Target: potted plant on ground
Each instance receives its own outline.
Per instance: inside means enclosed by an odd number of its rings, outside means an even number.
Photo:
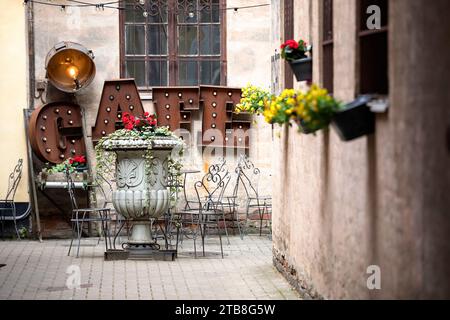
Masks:
[[[96,168],[104,176],[109,176],[112,170],[116,180],[117,189],[113,192],[112,199],[115,210],[129,220],[133,220],[133,225],[127,246],[131,256],[138,256],[157,247],[151,235],[151,220],[158,218],[168,209],[170,202],[170,195],[168,181],[169,171],[174,168],[178,170],[182,167],[175,156],[181,157],[184,145],[181,139],[177,137],[166,127],[157,127],[156,116],[146,113],[141,117],[136,117],[125,112],[122,116],[123,123],[125,128],[116,131],[101,139],[96,146]]]
[[[78,155],[80,156],[75,156],[68,159],[59,164],[54,165],[49,168],[43,168],[38,177],[37,178],[38,183],[43,189],[49,182],[54,183],[65,183],[67,179],[66,176],[66,167],[73,178],[71,179],[75,182],[82,182],[87,185],[88,181],[88,176],[87,172],[86,159],[84,155]]]
[[[286,60],[289,64],[298,82],[299,81],[312,81],[312,47],[307,45],[307,43],[303,40],[299,40],[298,42],[294,40],[288,40],[281,45],[281,57]]]

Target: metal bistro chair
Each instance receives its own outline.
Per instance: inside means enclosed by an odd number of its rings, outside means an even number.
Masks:
[[[245,223],[244,234],[250,220],[259,221],[259,235],[262,236],[262,231],[263,221],[267,221],[269,224],[269,229],[271,225],[272,203],[272,196],[261,195],[258,189],[258,184],[261,172],[245,154],[241,158],[236,169],[239,177],[239,180],[242,184],[246,195],[245,216]],[[251,215],[251,211],[257,213]]]
[[[7,217],[13,219],[14,225],[16,233],[18,239],[21,239],[17,226],[16,217],[16,209],[14,200],[16,192],[22,176],[23,159],[19,159],[14,169],[9,176],[8,181],[8,187],[5,199],[1,199],[0,202],[1,233],[3,239],[4,233],[4,222],[7,218],[5,214],[10,211],[11,215]]]
[[[224,257],[221,232],[221,222],[222,222],[228,238],[226,227],[226,221],[224,212],[220,207],[220,203],[231,177],[228,171],[225,169],[223,164],[216,164],[210,166],[206,175],[199,181],[194,184],[197,200],[197,210],[194,209],[181,211],[182,220],[182,224],[189,224],[196,227],[192,234],[194,244],[194,253],[197,258],[196,241],[200,232],[203,256],[205,256],[205,238],[210,228],[216,228],[218,231],[222,259]]]
[[[77,253],[76,257],[79,258],[79,252],[83,230],[83,224],[93,222],[101,222],[101,227],[102,229],[101,234],[103,234],[105,238],[105,242],[106,250],[108,250],[108,240],[109,242],[109,247],[111,247],[111,241],[108,229],[108,222],[111,220],[109,216],[110,212],[110,209],[105,207],[101,208],[78,208],[75,196],[75,185],[69,171],[67,167],[65,171],[67,181],[69,197],[71,202],[72,210],[71,220],[73,237],[72,237],[69,248],[68,255],[70,255],[71,250],[75,236],[78,242]]]
[[[111,223],[114,222],[114,230],[113,234],[114,236],[113,245],[113,249],[116,249],[116,241],[119,237],[119,244],[121,241],[120,232],[122,231],[123,225],[127,223],[126,219],[119,213],[115,209],[112,200],[113,190],[114,192],[113,185],[105,176],[98,172],[97,171],[95,175],[94,184],[91,186],[99,189],[102,199],[102,205],[99,206],[99,208],[109,208],[110,210],[108,215]],[[127,226],[126,230],[127,237],[129,233],[129,226]],[[98,204],[98,200],[96,203]]]

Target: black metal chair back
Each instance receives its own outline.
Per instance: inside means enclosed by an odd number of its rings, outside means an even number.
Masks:
[[[112,204],[112,201],[113,187],[112,183],[106,178],[101,173],[97,172],[94,179],[95,183],[95,187],[98,188],[103,198],[103,202],[102,206],[98,205],[98,208],[107,208],[108,204]]]
[[[15,196],[22,176],[23,159],[19,159],[18,162],[8,177],[8,186],[5,198],[0,200],[1,205],[0,208],[1,233],[2,239],[4,234],[4,228],[5,212],[10,211],[14,223],[14,227],[16,232],[17,238],[20,239],[21,238],[17,227],[16,216],[16,207],[14,201]]]
[[[78,209],[78,206],[75,195],[75,185],[73,180],[68,166],[66,166],[65,171],[66,179],[67,183],[67,187],[70,199],[71,207],[72,207],[72,211]]]
[[[201,210],[213,210],[217,208],[217,203],[219,203],[222,199],[231,177],[228,171],[225,167],[225,161],[220,161],[219,163],[211,165],[208,169],[208,171],[203,177],[203,178],[195,183],[194,186]]]
[[[23,160],[24,159],[19,159],[18,162],[9,176],[8,181],[8,187],[6,195],[5,199],[4,197],[5,202],[13,202],[22,176]]]
[[[260,169],[256,167],[250,159],[246,155],[242,155],[240,159],[236,168],[236,174],[238,175],[238,179],[237,184],[239,184],[239,181],[242,182],[247,198],[250,197],[258,198],[259,193],[258,190],[258,184],[260,176]]]

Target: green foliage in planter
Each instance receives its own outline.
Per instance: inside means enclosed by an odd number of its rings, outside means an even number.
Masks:
[[[242,89],[242,97],[239,104],[236,105],[235,112],[237,113],[244,112],[248,112],[254,114],[262,114],[264,110],[264,107],[271,98],[273,96],[266,90],[249,84]]]
[[[328,93],[326,89],[321,88],[316,85],[313,85],[306,91],[290,89],[285,89],[279,96],[273,97],[271,101],[264,110],[265,121],[272,124],[276,123],[280,124],[291,123],[291,120],[298,124],[299,131],[306,134],[315,132],[328,126],[334,114],[341,109],[341,104],[331,96]]]

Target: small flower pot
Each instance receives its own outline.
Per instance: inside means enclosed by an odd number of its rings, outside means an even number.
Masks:
[[[312,79],[312,59],[311,57],[307,57],[305,58],[299,59],[297,60],[289,61],[289,64],[295,76],[297,81],[311,81]]]
[[[315,132],[316,131],[312,130],[306,125],[304,123],[302,120],[297,120],[296,122],[298,126],[300,132],[304,134],[311,134]]]
[[[359,97],[354,101],[346,105],[344,109],[336,113],[332,119],[332,123],[334,127],[343,141],[350,141],[375,132],[375,115],[370,110],[367,104],[371,100],[370,96],[365,95]]]
[[[76,172],[83,172],[87,170],[88,169],[87,166],[79,166],[75,168]]]

